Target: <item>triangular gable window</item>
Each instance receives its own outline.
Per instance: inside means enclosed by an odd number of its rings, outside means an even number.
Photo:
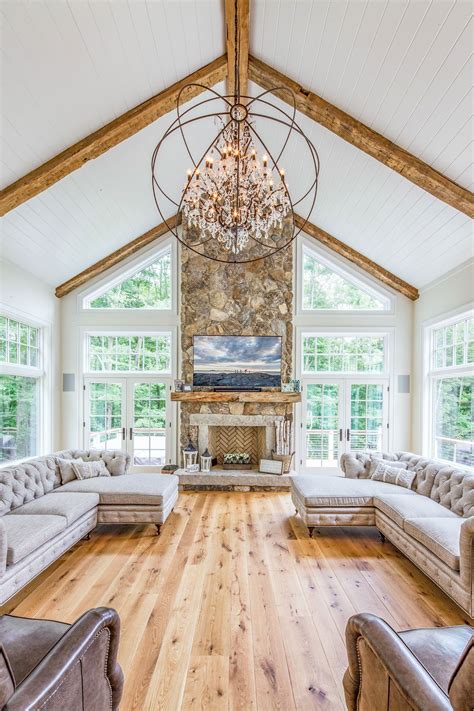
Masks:
[[[302,306],[303,310],[359,311],[381,311],[390,309],[390,299],[364,283],[338,266],[329,265],[328,261],[313,251],[305,248],[303,252],[303,260]]]
[[[145,266],[140,266],[139,270],[117,281],[108,284],[84,299],[84,308],[89,309],[155,309],[166,310],[171,308],[171,254],[169,250]]]

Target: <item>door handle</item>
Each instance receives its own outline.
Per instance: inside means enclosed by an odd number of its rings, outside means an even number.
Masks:
[[[339,430],[339,441],[342,442],[343,438],[343,430],[341,427]]]
[[[349,427],[346,431],[346,438],[348,442],[350,439],[350,430]]]
[[[133,429],[131,426],[129,429],[129,439],[132,440],[133,430]]]
[[[122,440],[124,441],[126,437],[126,431],[125,427],[122,427]]]

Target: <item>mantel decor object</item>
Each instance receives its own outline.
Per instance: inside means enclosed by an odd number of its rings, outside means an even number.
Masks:
[[[184,467],[187,472],[192,473],[199,471],[199,465],[197,461],[198,451],[190,439],[182,451],[183,453],[183,463]]]
[[[212,465],[212,455],[208,450],[206,447],[206,449],[200,457],[201,471],[207,473],[211,471]]]

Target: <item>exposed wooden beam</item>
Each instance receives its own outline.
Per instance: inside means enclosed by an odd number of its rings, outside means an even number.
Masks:
[[[249,78],[266,90],[282,85],[293,90],[298,110],[342,138],[403,176],[440,200],[469,216],[474,217],[474,194],[457,184],[405,150],[335,106],[331,104],[260,60],[249,56]],[[288,94],[275,92],[278,97],[288,103]]]
[[[225,0],[226,41],[227,55],[227,94],[235,95],[236,89],[236,75],[235,68],[236,52],[238,51],[237,63],[241,95],[246,95],[248,88],[249,37],[249,0]],[[235,31],[237,21],[238,42],[236,44]]]
[[[209,87],[224,79],[227,72],[227,59],[224,55],[169,87],[68,148],[64,151],[2,190],[0,194],[0,215],[4,215],[11,210],[45,190],[90,160],[96,158],[111,148],[133,135],[176,107],[177,97],[182,87],[189,83],[198,83]],[[186,100],[192,99],[204,91],[198,87],[192,87],[186,91]]]
[[[411,285],[362,254],[310,222],[304,223],[304,219],[296,214],[295,219],[297,227],[302,229],[304,233],[310,236],[330,249],[362,269],[372,277],[412,300],[417,300],[419,297],[418,289]]]
[[[168,225],[173,228],[180,223],[180,217],[175,215],[167,220],[168,224],[162,223],[130,242],[115,251],[62,284],[56,288],[55,293],[56,297],[60,298],[68,294],[75,289],[83,285],[129,257],[165,234],[169,231]]]

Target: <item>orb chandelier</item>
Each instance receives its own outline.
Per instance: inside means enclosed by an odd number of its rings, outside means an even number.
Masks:
[[[151,162],[153,191],[156,205],[162,220],[179,241],[197,254],[219,262],[236,263],[251,262],[268,257],[286,248],[304,228],[315,204],[319,172],[319,158],[315,147],[295,120],[296,104],[293,92],[285,86],[274,87],[254,97],[241,95],[236,58],[235,75],[235,91],[233,95],[222,95],[214,90],[199,84],[189,84],[182,88],[177,98],[177,115],[155,148]],[[192,167],[182,171],[184,186],[177,196],[170,195],[165,181],[178,150],[172,153],[167,145],[172,137],[180,138]],[[291,193],[282,163],[287,155],[295,155],[293,143],[295,139],[304,145],[304,163],[298,157],[298,170],[294,172],[302,186],[298,195]],[[211,119],[218,128],[205,149],[192,150],[188,129]],[[183,110],[182,102],[188,87],[207,92],[207,97]],[[275,93],[286,96],[292,108],[288,111],[269,97]],[[266,136],[265,129],[274,137],[277,128],[282,134],[275,149]],[[177,213],[180,219],[174,223],[166,217],[171,211]],[[303,219],[296,224],[294,211],[303,209]],[[235,44],[239,41],[236,27]]]

